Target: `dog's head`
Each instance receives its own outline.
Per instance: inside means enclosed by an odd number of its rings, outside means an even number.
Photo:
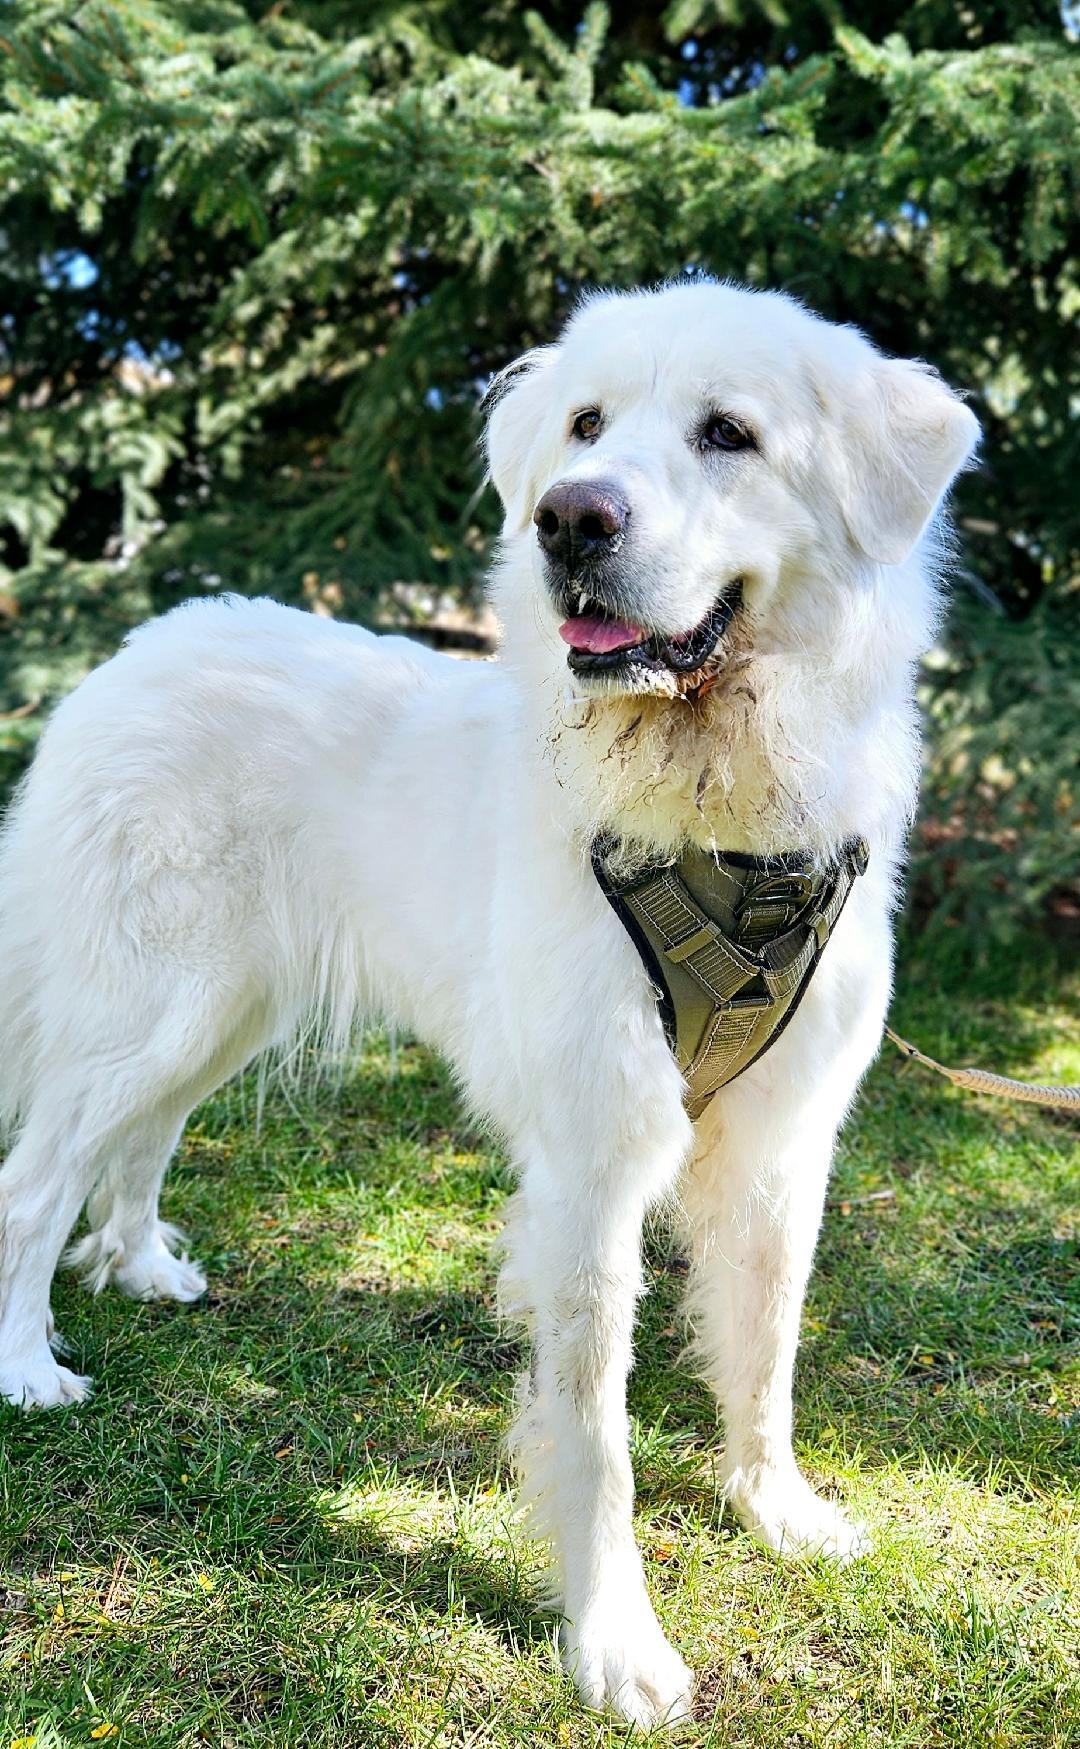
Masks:
[[[718,669],[743,622],[769,647],[834,635],[814,600],[823,583],[854,588],[869,568],[902,566],[929,528],[950,481],[972,453],[979,434],[975,417],[928,366],[884,358],[857,331],[822,322],[786,296],[706,283],[682,283],[654,292],[597,295],[584,303],[555,345],[531,352],[500,374],[487,393],[489,467],[505,508],[502,608],[509,622],[538,621],[548,658],[576,695],[692,695]]]

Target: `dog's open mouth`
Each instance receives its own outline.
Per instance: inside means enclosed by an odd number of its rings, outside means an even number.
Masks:
[[[683,683],[705,666],[731,621],[741,598],[741,579],[722,594],[701,621],[687,632],[672,637],[653,632],[633,621],[621,619],[581,590],[568,597],[569,615],[559,628],[559,635],[569,646],[567,661],[571,670],[579,675],[616,678],[620,671],[639,669],[668,675]]]

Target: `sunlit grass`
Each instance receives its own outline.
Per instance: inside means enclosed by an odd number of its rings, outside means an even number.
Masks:
[[[500,1447],[522,1354],[495,1318],[490,1246],[511,1180],[499,1150],[465,1123],[443,1071],[423,1052],[373,1042],[350,1072],[305,1096],[271,1084],[259,1129],[255,1081],[227,1090],[196,1115],[166,1192],[168,1213],[186,1226],[211,1275],[211,1295],[198,1306],[135,1306],[108,1294],[94,1302],[65,1279],[54,1293],[58,1321],[98,1388],[90,1404],[60,1417],[0,1416],[0,1749],[32,1735],[41,1749],[100,1741],[132,1746],[596,1744],[619,1734],[578,1709],[556,1660],[540,1561],[518,1533]],[[782,1565],[737,1530],[717,1493],[712,1405],[680,1362],[679,1268],[662,1233],[650,1239],[650,1284],[633,1387],[639,1533],[661,1617],[701,1677],[693,1744],[1067,1749],[1080,1735],[1080,1189],[1075,1127],[1048,1114],[959,1095],[891,1054],[876,1067],[843,1142],[807,1313],[798,1387],[800,1456],[820,1487],[841,1493],[875,1533],[875,1555],[848,1570]],[[940,1058],[1043,1079],[1080,1080],[1075,992],[1061,985],[1011,1001],[940,989],[910,980],[896,1022]]]

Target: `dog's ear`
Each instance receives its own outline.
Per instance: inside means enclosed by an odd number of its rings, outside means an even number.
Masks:
[[[979,423],[963,401],[926,364],[874,357],[847,386],[846,403],[839,411],[842,430],[842,509],[850,535],[869,558],[886,565],[900,565],[911,553],[957,473],[972,456],[980,436]]]
[[[528,524],[541,487],[542,461],[537,452],[537,432],[542,420],[545,377],[556,355],[554,346],[535,348],[510,363],[492,379],[479,406],[486,421],[484,444],[489,472],[505,508],[508,526],[518,528]]]

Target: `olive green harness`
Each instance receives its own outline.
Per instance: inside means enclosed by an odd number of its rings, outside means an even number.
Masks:
[[[768,859],[691,849],[672,864],[650,867],[625,879],[608,873],[604,842],[594,848],[593,865],[598,883],[632,938],[655,985],[667,1036],[687,1083],[686,1107],[696,1120],[715,1093],[748,1068],[776,1040],[803,997],[858,875],[865,873],[869,852],[865,840],[859,838],[847,841],[835,863],[821,870],[801,854]]]

